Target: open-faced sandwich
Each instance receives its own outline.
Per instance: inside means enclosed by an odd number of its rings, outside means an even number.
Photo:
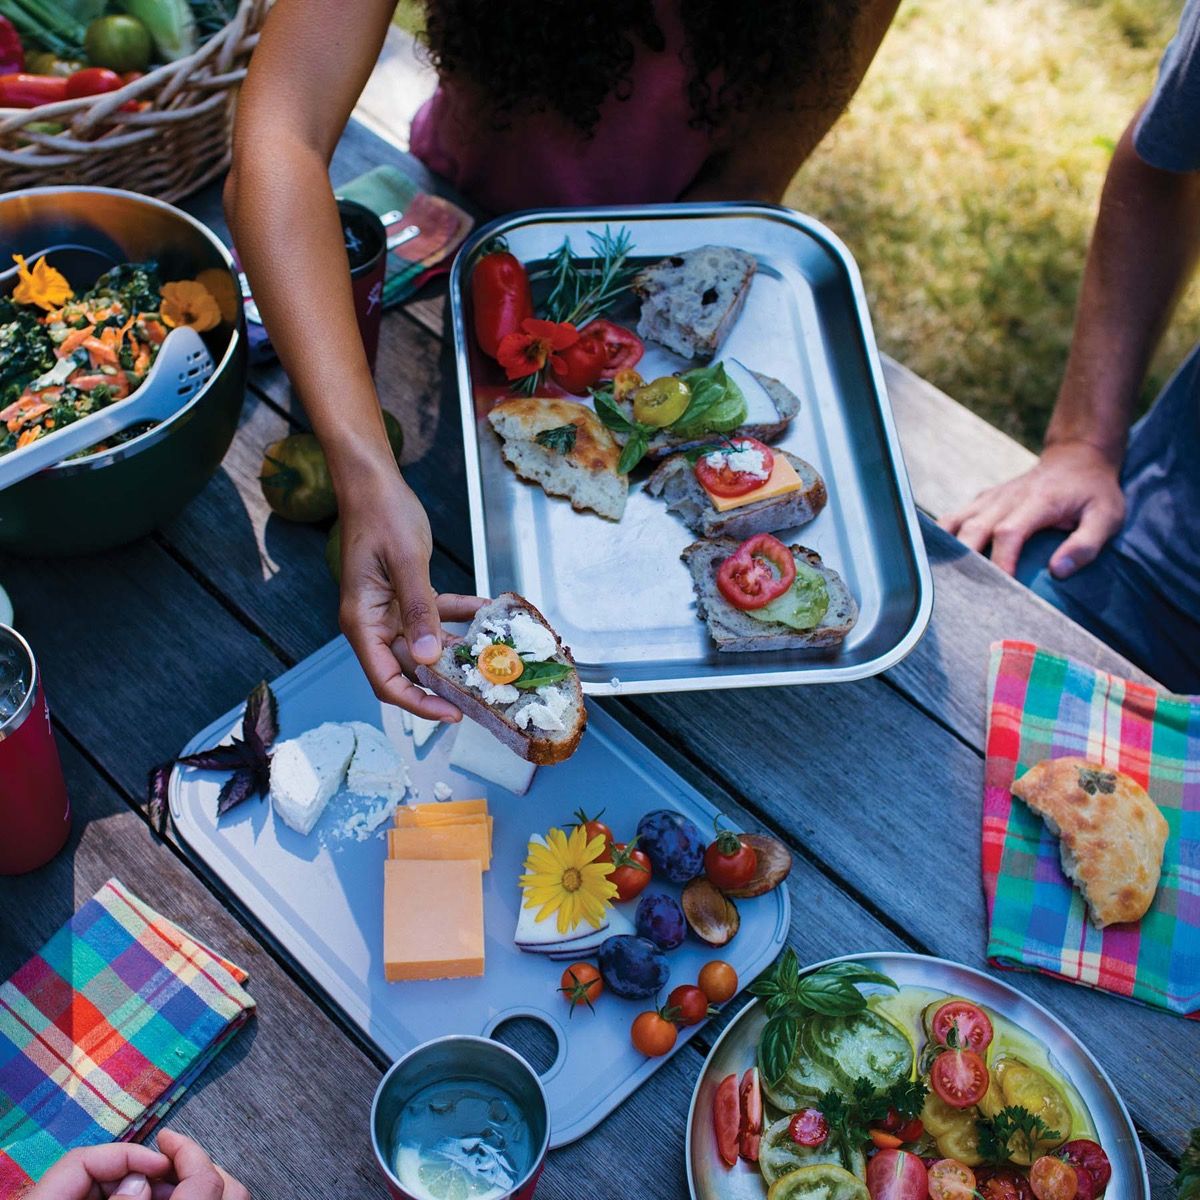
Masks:
[[[669,510],[677,514],[691,530],[704,537],[728,536],[743,539],[752,535],[793,528],[812,521],[826,505],[827,495],[823,479],[809,463],[785,451],[772,449],[755,438],[736,435],[718,439],[689,453],[670,456],[657,467],[646,482],[646,492],[663,498]]]
[[[628,493],[628,478],[617,470],[622,449],[591,408],[569,400],[545,397],[517,397],[498,402],[488,414],[488,421],[501,439],[501,454],[521,478],[538,483],[548,494],[567,498],[576,510],[589,509],[612,520],[621,520]]]
[[[741,652],[828,647],[840,644],[857,622],[858,605],[839,575],[824,564],[817,553],[798,545],[786,546],[771,534],[758,534],[739,544],[733,537],[692,542],[681,554],[692,573],[699,617],[707,622],[710,634],[719,651]]]
[[[536,608],[517,593],[505,592],[479,610],[462,640],[449,642],[437,664],[417,666],[417,681],[460,708],[466,716],[479,723],[522,758],[542,766],[567,760],[578,746],[586,723],[586,710],[577,671],[569,651]]]
[[[708,245],[674,255],[643,269],[633,278],[632,289],[642,300],[638,332],[641,337],[653,341],[686,358],[710,361],[744,305],[757,265],[753,255],[728,247]]]

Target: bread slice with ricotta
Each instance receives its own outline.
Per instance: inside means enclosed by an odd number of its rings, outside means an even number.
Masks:
[[[839,645],[851,631],[858,618],[858,605],[839,574],[824,564],[819,554],[800,545],[790,546],[793,556],[809,565],[823,577],[829,592],[829,606],[821,621],[811,630],[798,630],[781,623],[760,621],[730,604],[716,585],[719,566],[740,548],[741,538],[718,538],[697,541],[686,547],[681,556],[692,573],[699,618],[706,621],[710,635],[720,651],[733,652],[816,649]]]
[[[575,402],[553,397],[518,397],[500,401],[488,414],[489,423],[501,439],[501,454],[521,478],[537,483],[550,495],[565,497],[578,510],[591,510],[611,520],[621,520],[628,495],[628,477],[617,472],[621,448],[591,408]]]
[[[745,303],[757,265],[755,257],[732,247],[707,245],[669,257],[640,271],[634,278],[632,288],[642,301],[638,332],[641,337],[654,341],[688,359],[712,360]]]
[[[742,540],[759,533],[769,533],[794,528],[812,521],[826,505],[827,497],[824,481],[813,466],[789,452],[776,450],[795,470],[802,483],[801,489],[782,495],[760,500],[723,512],[718,511],[697,477],[694,465],[685,454],[676,454],[664,460],[648,478],[644,490],[650,495],[662,498],[670,511],[676,513],[692,531],[706,538],[726,536]]]
[[[539,611],[523,597],[506,591],[479,610],[463,638],[449,640],[437,664],[417,666],[417,681],[457,706],[466,716],[479,723],[522,758],[539,765],[549,765],[569,758],[579,745],[586,723],[586,710],[578,674],[569,651]],[[507,638],[524,662],[554,662],[570,669],[562,680],[539,688],[490,684],[470,662],[464,662],[456,652],[461,647],[476,656],[487,645]]]
[[[276,746],[272,754],[270,770],[270,799],[275,812],[284,823],[303,835],[310,833],[322,814],[330,799],[341,787],[354,751],[356,742],[354,731],[346,724],[327,722]]]

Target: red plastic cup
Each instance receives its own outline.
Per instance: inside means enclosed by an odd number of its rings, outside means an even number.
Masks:
[[[527,1132],[532,1152],[528,1166],[499,1200],[532,1200],[545,1162],[550,1136],[548,1100],[537,1073],[522,1056],[497,1041],[482,1037],[451,1035],[422,1044],[394,1063],[379,1084],[372,1105],[371,1120],[372,1142],[377,1161],[393,1200],[427,1200],[427,1193],[409,1191],[395,1171],[395,1129],[399,1116],[416,1095],[433,1083],[485,1083],[499,1087],[516,1106]]]
[[[378,347],[383,307],[383,289],[386,271],[387,245],[386,229],[377,214],[365,206],[354,201],[339,198],[337,204],[342,223],[343,236],[350,265],[352,287],[357,321],[370,367],[374,371]]]
[[[0,874],[12,875],[30,872],[48,863],[66,843],[71,827],[69,799],[51,727],[48,706],[33,654],[27,642],[11,628],[0,624]]]

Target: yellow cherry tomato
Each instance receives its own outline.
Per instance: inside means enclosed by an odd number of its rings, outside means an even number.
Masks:
[[[667,375],[637,389],[633,396],[634,417],[640,423],[657,428],[669,426],[683,415],[691,401],[691,389],[681,378]]]
[[[523,675],[524,665],[517,653],[512,647],[502,644],[493,644],[486,647],[478,656],[477,667],[483,677],[489,682],[496,685],[511,684]]]
[[[617,372],[613,378],[613,394],[615,400],[621,401],[629,397],[639,388],[643,386],[644,381],[639,372],[632,368],[623,368]]]

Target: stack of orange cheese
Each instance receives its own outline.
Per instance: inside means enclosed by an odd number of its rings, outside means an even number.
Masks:
[[[484,967],[484,943],[482,873],[491,867],[493,822],[483,798],[401,806],[396,811],[394,828],[389,831],[389,855],[385,865],[384,908],[384,976],[390,981],[441,979],[483,975]]]

